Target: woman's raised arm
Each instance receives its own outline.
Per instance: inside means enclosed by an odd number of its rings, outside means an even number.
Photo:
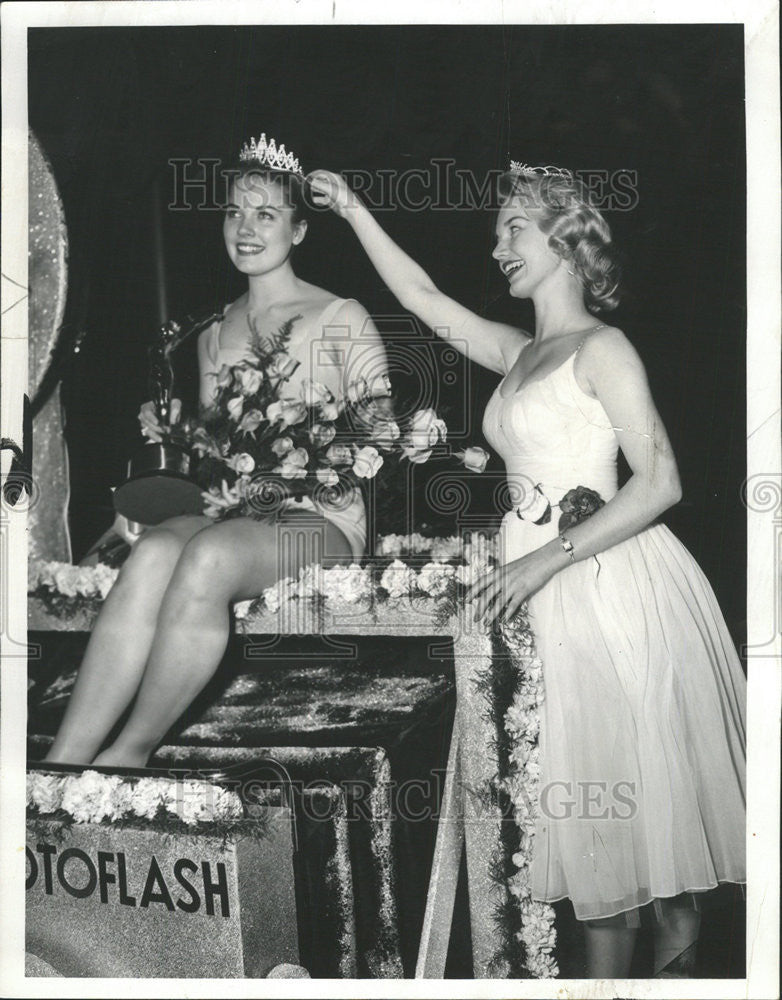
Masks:
[[[307,177],[315,203],[330,207],[350,224],[379,274],[402,305],[473,361],[495,372],[506,373],[529,337],[518,328],[484,319],[441,292],[426,272],[389,237],[340,176],[320,169]]]

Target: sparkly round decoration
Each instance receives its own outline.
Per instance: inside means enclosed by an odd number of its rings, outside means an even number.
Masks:
[[[28,220],[29,224],[28,261],[28,280],[30,287],[28,322],[28,395],[33,402],[49,367],[61,328],[65,306],[67,282],[67,238],[63,208],[50,166],[34,134],[30,131],[28,150]],[[38,490],[39,501],[30,507],[27,524],[30,558],[71,562],[71,550],[67,519],[69,492],[68,460],[64,437],[60,388],[57,384],[52,386],[43,405],[39,405],[33,423],[33,478]]]
[[[28,395],[33,399],[47,369],[60,332],[65,307],[67,284],[67,234],[63,207],[51,168],[34,133],[30,130],[28,150],[28,211],[29,233],[28,242],[30,295],[28,329]]]

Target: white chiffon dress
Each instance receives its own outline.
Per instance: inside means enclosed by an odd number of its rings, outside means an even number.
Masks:
[[[655,524],[598,555],[567,566],[531,597],[527,606],[546,685],[540,732],[540,816],[536,825],[531,874],[533,899],[552,902],[569,896],[579,919],[605,918],[662,898],[715,887],[719,882],[745,882],[745,677],[713,591],[693,557],[666,526]],[[579,484],[597,491],[606,502],[617,492],[617,439],[602,404],[582,391],[573,373],[577,351],[552,373],[503,398],[503,378],[485,411],[484,434],[506,463],[509,482],[522,491],[537,483],[553,505]],[[512,561],[557,537],[559,510],[554,506],[550,523],[540,526],[509,511],[500,532],[502,562]]]

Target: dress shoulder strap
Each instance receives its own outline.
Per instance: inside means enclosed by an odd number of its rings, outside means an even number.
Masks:
[[[328,304],[316,320],[314,324],[314,328],[328,326],[333,320],[341,308],[348,302],[357,300],[351,299],[342,299],[336,299]]]

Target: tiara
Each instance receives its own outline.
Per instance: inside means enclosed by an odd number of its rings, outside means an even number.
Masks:
[[[286,152],[285,145],[281,143],[278,147],[274,138],[267,140],[265,133],[262,133],[257,141],[251,137],[249,144],[245,142],[238,157],[242,162],[256,160],[261,164],[272,169],[292,173],[302,177],[304,176],[298,160],[293,153]]]
[[[546,166],[533,166],[512,159],[510,162],[509,172],[530,177],[559,177],[572,182],[573,176],[570,170],[550,165]]]

